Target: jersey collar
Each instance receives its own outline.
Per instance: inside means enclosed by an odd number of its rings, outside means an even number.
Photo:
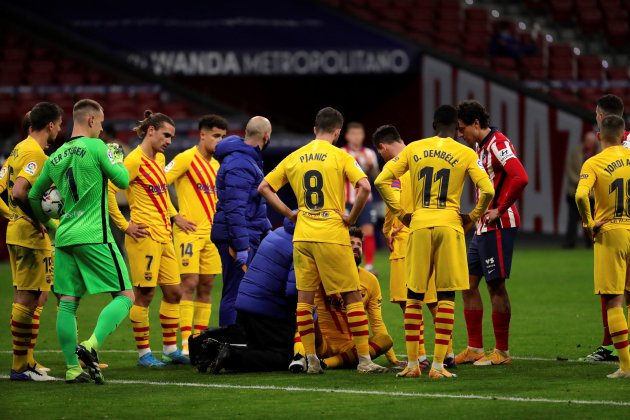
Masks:
[[[479,143],[479,148],[482,148],[491,137],[492,139],[493,135],[499,130],[495,127],[490,127],[490,131],[486,137]]]

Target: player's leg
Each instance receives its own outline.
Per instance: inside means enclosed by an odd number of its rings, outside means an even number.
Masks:
[[[482,264],[492,304],[492,321],[496,342],[494,351],[473,363],[477,366],[484,366],[506,364],[512,363],[509,353],[509,328],[511,317],[511,307],[506,285],[506,280],[510,274],[513,250],[518,228],[510,228],[508,229],[501,229],[489,232],[485,236],[485,254],[482,254]]]
[[[245,267],[238,263],[235,259],[236,253],[229,247],[228,243],[216,243],[220,255],[223,272],[223,283],[222,294],[219,311],[219,326],[225,327],[236,323],[236,314],[235,303],[240,283],[244,274]]]
[[[315,293],[318,289],[321,283],[318,270],[312,254],[312,249],[313,243],[303,242],[295,242],[293,256],[296,281],[296,287],[298,291],[296,317],[297,329],[300,335],[300,339],[304,348],[305,356],[307,360],[307,373],[314,374],[323,372],[316,353],[315,338],[315,331],[313,315],[314,299]]]
[[[188,339],[192,334],[194,310],[194,296],[199,280],[199,263],[200,251],[199,247],[200,239],[182,232],[177,232],[174,236],[174,241],[177,260],[179,268],[181,284],[180,319],[180,325],[182,344],[182,353],[188,356]]]
[[[211,293],[214,286],[214,279],[215,275],[220,274],[222,269],[220,256],[216,247],[208,237],[200,255],[200,276],[194,303],[193,332],[193,337],[201,334],[208,326],[210,322],[212,308],[211,301]]]
[[[406,300],[407,287],[406,283],[405,258],[390,259],[390,302],[399,304],[404,315],[404,311]]]
[[[604,296],[600,296],[601,310],[603,329],[603,333],[602,344],[594,351],[580,360],[592,362],[611,361],[618,361],[617,352],[613,344],[608,325],[608,321],[606,301]]]
[[[128,315],[135,299],[128,273],[122,256],[114,243],[103,244],[83,245],[75,249],[75,259],[88,294],[110,293],[113,298],[100,312],[95,328],[89,339],[82,342],[77,346],[77,354],[87,367],[90,374],[97,384],[105,383],[101,370],[97,351],[101,348],[105,341]]]
[[[153,299],[157,283],[161,256],[161,245],[149,237],[136,240],[126,235],[125,244],[130,263],[129,272],[134,289],[135,301],[129,313],[129,317],[133,331],[138,355],[138,365],[148,367],[163,367],[164,363],[156,359],[152,354],[149,341],[150,333],[149,306]]]
[[[177,364],[189,364],[190,360],[180,352],[182,351],[177,348],[177,332],[179,328],[180,320],[180,303],[182,294],[181,292],[180,277],[173,245],[171,242],[162,244],[162,252],[160,262],[158,278],[158,283],[161,288],[163,297],[160,303],[160,308],[159,313],[162,330],[163,349],[162,354],[162,361],[166,363]]]
[[[374,272],[373,263],[376,249],[375,236],[375,230],[374,226],[376,222],[376,215],[373,204],[372,202],[367,202],[357,222],[361,229],[363,234],[363,252],[365,259],[365,269],[371,272]]]
[[[435,227],[433,231],[432,245],[433,249],[433,264],[438,302],[435,324],[435,345],[434,356],[431,370],[429,374],[430,378],[437,379],[447,378],[456,376],[444,369],[444,362],[451,340],[454,322],[455,296],[455,290],[466,290],[469,286],[468,280],[469,274],[466,259],[466,248],[464,233],[448,227]]]

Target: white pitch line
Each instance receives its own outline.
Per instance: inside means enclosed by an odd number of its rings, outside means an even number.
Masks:
[[[200,388],[232,389],[272,391],[335,393],[343,394],[370,395],[396,397],[451,399],[516,402],[529,403],[564,404],[618,406],[630,407],[630,402],[609,400],[566,400],[532,397],[534,398],[524,397],[490,396],[469,394],[420,393],[412,392],[396,392],[361,390],[347,389],[325,388],[285,387],[270,385],[241,385],[194,383],[168,382],[129,380],[110,380],[106,383],[113,384],[124,384],[160,386],[170,386]],[[0,375],[0,379],[7,379],[8,375]]]

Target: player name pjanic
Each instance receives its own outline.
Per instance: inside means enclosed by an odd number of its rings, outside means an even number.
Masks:
[[[52,165],[56,165],[57,164],[64,158],[71,155],[76,155],[81,158],[85,156],[86,152],[87,151],[83,148],[77,146],[73,146],[65,150],[63,154],[59,153],[54,156],[50,156],[50,161]]]
[[[625,164],[623,159],[619,159],[612,162],[603,169],[610,175],[612,175],[612,174],[616,169],[621,168],[625,166],[630,166],[630,159],[625,159]]]
[[[444,151],[438,150],[426,150],[422,153],[424,158],[439,158],[446,161],[453,167],[458,163],[458,159],[457,159],[451,154]],[[423,158],[418,155],[413,155],[414,162],[418,162]]]
[[[309,153],[301,156],[300,157],[300,163],[306,163],[315,160],[324,162],[327,157],[327,153]]]

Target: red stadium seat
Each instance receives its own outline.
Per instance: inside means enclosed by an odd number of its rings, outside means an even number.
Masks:
[[[580,27],[581,31],[585,33],[596,33],[602,31],[603,17],[602,12],[597,8],[590,8],[584,9],[580,8],[578,11],[578,20]]]
[[[28,64],[31,73],[53,73],[56,68],[56,63],[51,60],[31,60]]]
[[[552,80],[573,80],[574,78],[573,72],[571,69],[561,68],[549,68],[549,79]]]
[[[573,0],[555,0],[549,3],[550,8],[553,19],[557,22],[568,22],[572,20],[573,16],[574,3]]]
[[[39,72],[27,74],[25,80],[28,85],[35,86],[53,85],[53,73],[42,73]]]
[[[628,45],[628,40],[629,26],[627,21],[616,21],[608,23],[605,27],[606,37],[610,45],[616,47],[623,47]]]
[[[627,80],[629,77],[628,67],[612,67],[607,70],[609,80]]]
[[[28,55],[26,49],[20,48],[9,47],[2,50],[2,55],[5,61],[25,61]]]
[[[57,80],[59,84],[66,85],[80,85],[85,83],[85,76],[81,73],[75,73],[68,72],[64,73],[57,73]]]
[[[516,60],[511,57],[492,57],[492,69],[495,70],[503,69],[504,70],[516,71],[517,67]]]
[[[483,68],[487,68],[489,67],[489,63],[488,59],[484,56],[480,55],[466,55],[464,58],[469,64],[477,66]]]

